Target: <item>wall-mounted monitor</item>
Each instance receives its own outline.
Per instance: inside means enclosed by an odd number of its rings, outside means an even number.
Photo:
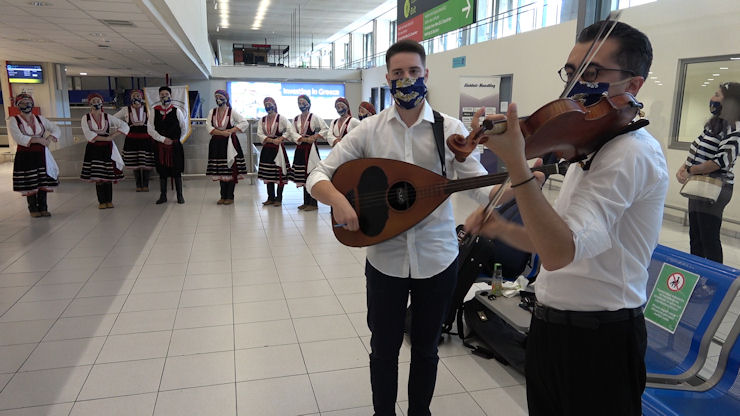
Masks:
[[[38,84],[43,83],[43,71],[41,65],[25,65],[7,64],[7,71],[10,84],[11,83]]]
[[[231,100],[232,107],[243,116],[247,117],[260,118],[266,114],[264,108],[263,99],[268,96],[274,98],[278,107],[278,112],[291,120],[300,113],[297,104],[297,97],[302,94],[309,95],[311,102],[311,112],[316,113],[328,123],[332,120],[339,117],[334,107],[335,99],[345,96],[345,85],[334,83],[302,83],[230,81],[227,85]],[[351,103],[353,115],[359,103]]]

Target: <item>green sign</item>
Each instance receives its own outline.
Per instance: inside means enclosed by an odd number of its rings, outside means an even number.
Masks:
[[[670,332],[674,333],[697,283],[699,276],[668,264],[664,264],[651,294],[646,305],[644,313],[645,319]]]
[[[448,32],[473,23],[475,18],[474,7],[474,0],[471,6],[471,0],[448,0],[448,1],[423,13],[423,39],[425,40]]]

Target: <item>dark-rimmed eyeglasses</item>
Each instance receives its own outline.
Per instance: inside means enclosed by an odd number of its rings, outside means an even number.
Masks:
[[[586,82],[595,82],[598,76],[601,71],[617,71],[627,73],[631,76],[636,76],[635,72],[628,70],[619,69],[613,68],[606,68],[595,66],[590,66],[582,73],[581,79]],[[572,80],[575,75],[575,70],[571,67],[565,66],[558,70],[558,73],[562,81],[567,83]]]

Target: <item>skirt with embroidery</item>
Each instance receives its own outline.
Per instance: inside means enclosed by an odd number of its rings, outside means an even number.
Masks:
[[[267,183],[276,183],[284,185],[288,180],[290,173],[290,166],[285,148],[272,143],[263,144],[260,154],[258,174],[258,178]],[[278,166],[275,160],[279,150],[281,151],[285,160],[286,168],[286,174],[282,174],[282,169]]]
[[[109,182],[116,183],[124,178],[123,172],[117,168],[116,163],[111,159],[112,151],[112,142],[107,141],[88,143],[86,147],[85,152],[82,170],[80,177],[83,181],[92,182]]]
[[[247,174],[247,167],[243,152],[238,140],[233,137],[229,137],[213,135],[209,143],[208,161],[206,175],[211,177],[214,181],[232,181],[236,179],[243,179],[243,175]],[[227,154],[228,144],[228,140],[232,140],[237,153],[232,167],[228,167],[228,158]]]
[[[43,145],[34,143],[27,147],[18,145],[15,157],[13,171],[13,191],[20,192],[24,196],[32,195],[41,190],[49,192],[53,192],[53,188],[58,186],[59,182],[47,175],[45,154],[46,149]]]
[[[153,148],[154,144],[154,140],[148,134],[145,126],[131,126],[129,134],[126,136],[123,149],[122,156],[126,168],[133,169],[153,169],[155,166],[154,152]]]

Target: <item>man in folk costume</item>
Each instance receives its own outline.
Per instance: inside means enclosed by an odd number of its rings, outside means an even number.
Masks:
[[[370,103],[366,101],[364,101],[359,105],[358,112],[358,119],[361,121],[366,118],[373,115],[377,114],[375,107]]]
[[[328,136],[328,127],[324,121],[317,115],[310,112],[311,103],[310,98],[306,95],[300,95],[297,100],[301,114],[295,117],[293,122],[295,131],[300,135],[296,140],[297,146],[295,151],[293,165],[290,176],[292,181],[299,187],[303,187],[304,203],[298,207],[299,210],[312,211],[317,210],[317,202],[306,190],[304,186],[309,173],[316,165],[320,159],[318,149],[317,140]]]
[[[235,186],[244,176],[247,172],[247,165],[236,133],[239,131],[244,132],[249,128],[249,121],[231,108],[228,92],[218,89],[215,93],[216,108],[211,109],[206,120],[206,129],[212,135],[209,144],[208,162],[206,175],[211,176],[214,181],[219,181],[221,188],[221,197],[218,201],[217,205],[228,205],[233,204]]]
[[[154,150],[156,169],[160,177],[160,196],[155,204],[161,204],[167,202],[167,177],[173,177],[175,185],[178,205],[185,202],[182,191],[182,173],[184,169],[184,152],[182,144],[188,132],[188,120],[186,115],[177,107],[172,104],[171,89],[167,86],[161,86],[159,90],[160,104],[153,107],[153,111],[147,125],[149,134],[157,143]]]
[[[335,102],[335,109],[340,117],[332,121],[329,131],[329,135],[327,140],[332,147],[336,146],[347,133],[359,125],[360,121],[355,118],[353,118],[350,109],[349,102],[343,97],[339,97]]]
[[[286,138],[290,140],[297,140],[298,136],[288,119],[278,114],[275,100],[269,96],[264,99],[264,104],[267,115],[261,119],[257,130],[257,134],[263,145],[260,154],[258,177],[266,183],[268,196],[267,200],[263,202],[263,205],[281,206],[284,185],[288,180],[290,165],[283,143]],[[277,194],[274,188],[277,183]]]
[[[18,144],[13,167],[13,190],[26,196],[31,217],[46,217],[50,216],[47,205],[47,192],[53,192],[53,188],[58,187],[58,177],[59,169],[48,148],[50,141],[57,142],[61,132],[59,127],[42,116],[32,114],[34,103],[32,96],[22,92],[15,99],[15,105],[22,113],[7,120],[8,131],[11,138]]]
[[[113,140],[116,135],[127,135],[130,130],[128,124],[115,117],[110,116],[103,111],[103,98],[100,94],[92,93],[87,98],[92,110],[81,118],[81,125],[83,133],[88,142],[86,146],[82,171],[80,177],[83,181],[96,183],[96,191],[100,209],[113,208],[112,184],[117,182],[123,178],[124,163],[117,147]]]
[[[136,182],[136,192],[148,192],[149,178],[152,170],[155,166],[153,148],[153,142],[152,138],[147,131],[148,111],[144,103],[144,95],[141,90],[135,89],[130,92],[130,105],[122,109],[113,116],[128,123],[130,130],[125,139],[123,151],[123,160],[127,168],[133,170]]]

